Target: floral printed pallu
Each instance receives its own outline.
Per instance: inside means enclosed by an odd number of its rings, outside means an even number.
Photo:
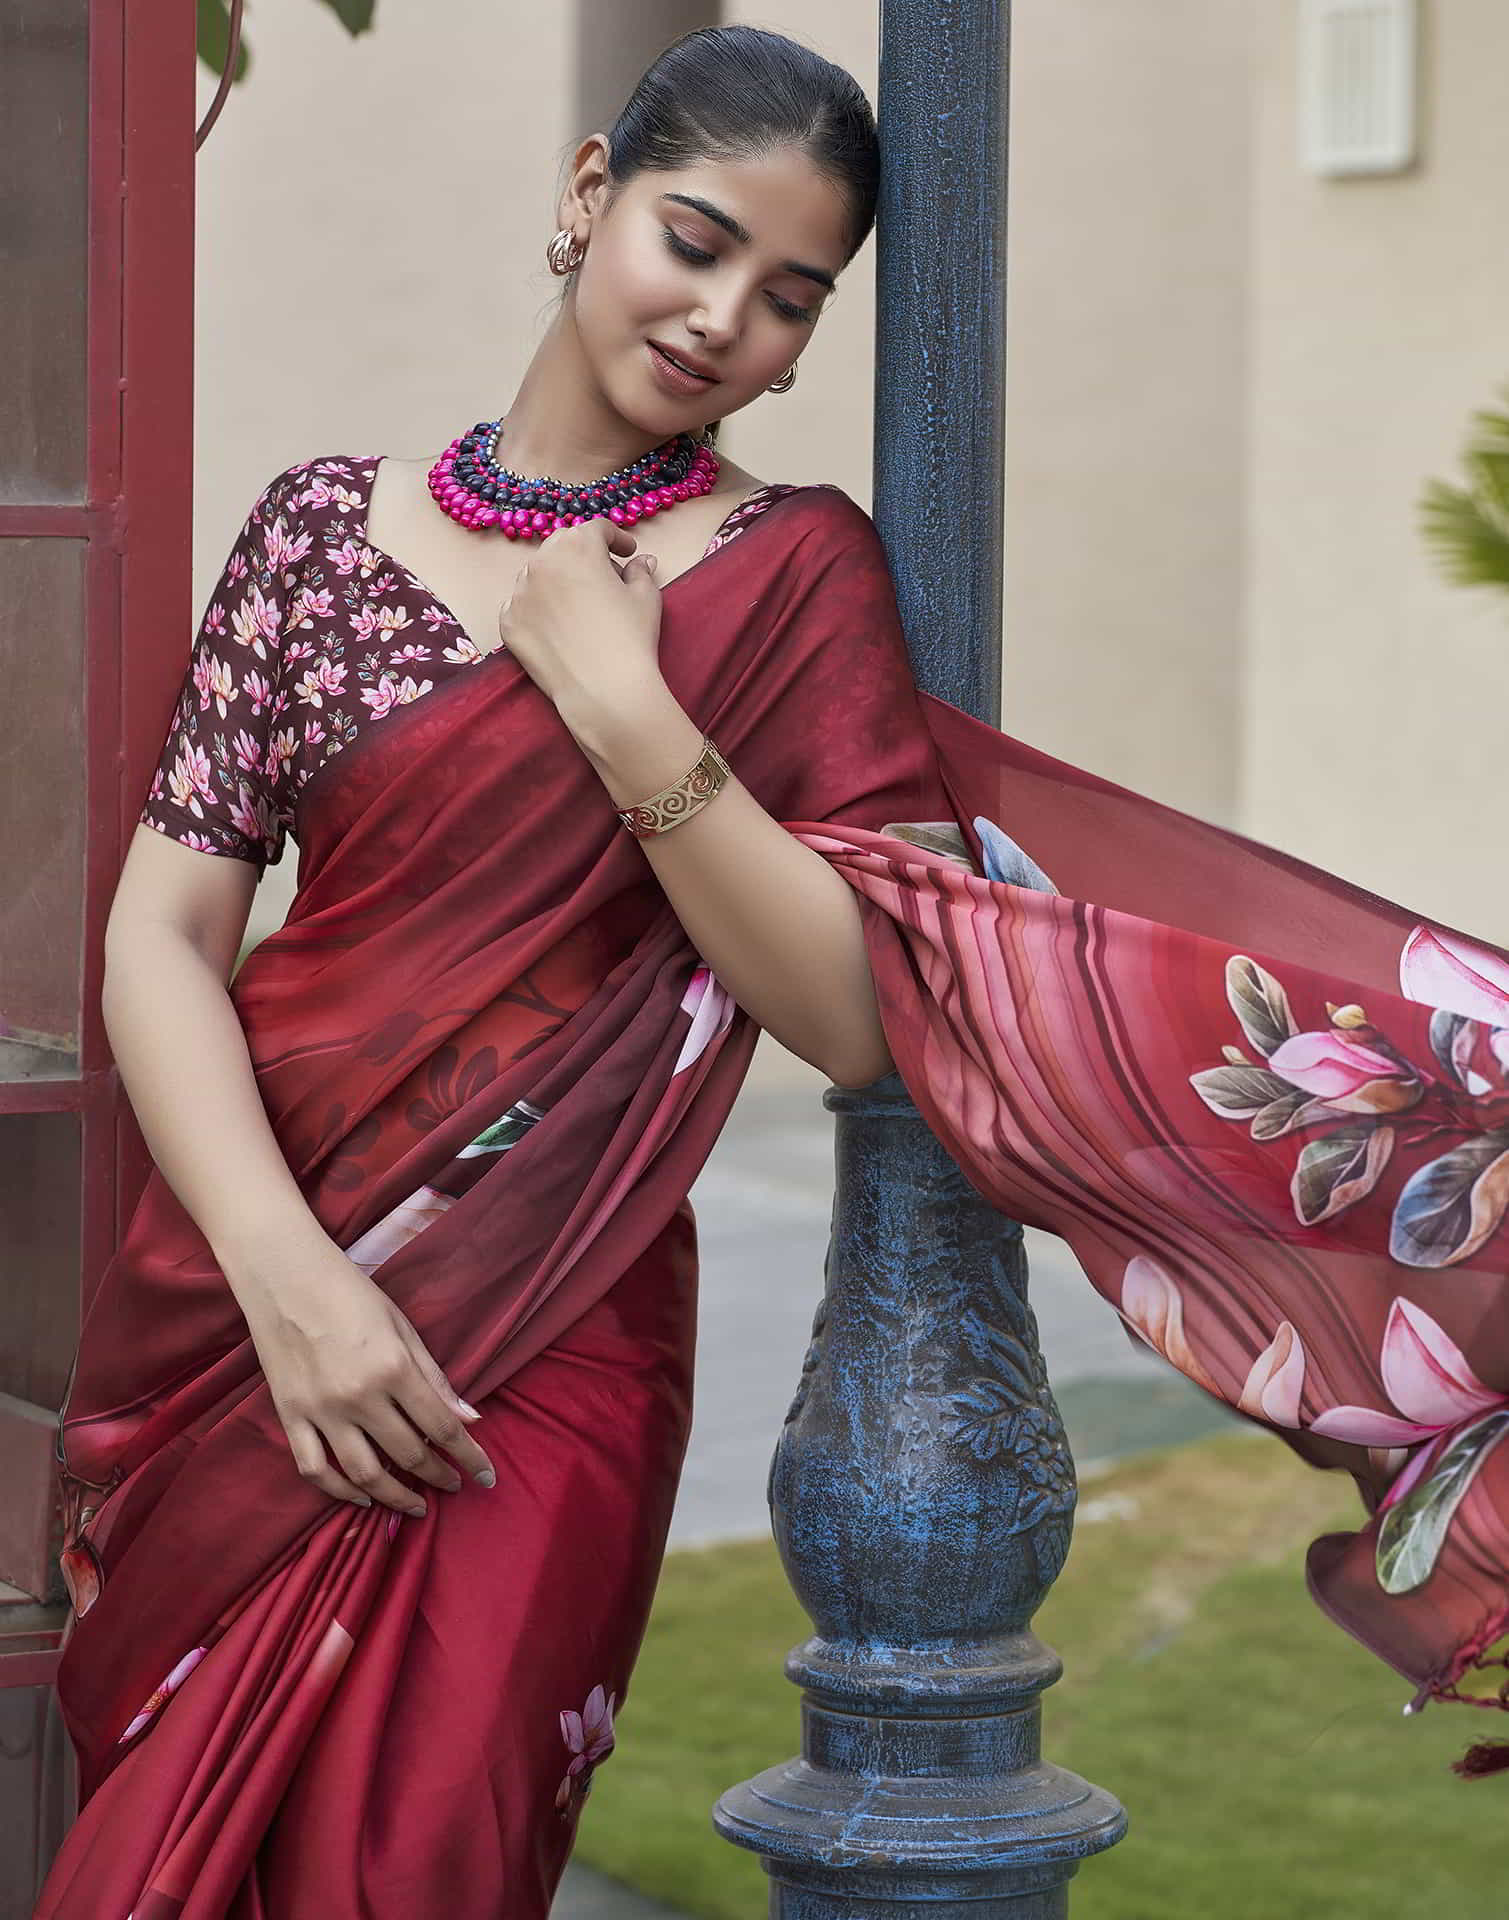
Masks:
[[[87,1315],[60,1432],[73,1612],[58,1691],[80,1761],[82,1805],[36,1909],[40,1920],[290,1915],[313,1886],[330,1920],[445,1910],[452,1920],[545,1919],[595,1767],[611,1753],[658,1572],[689,1424],[697,1251],[688,1194],[747,1071],[757,1031],[689,945],[643,857],[550,704],[503,651],[398,708],[319,767],[298,794],[299,888],[286,925],[251,953],[230,988],[277,1141],[323,1229],[386,1291],[469,1402],[500,1484],[426,1493],[424,1519],[335,1502],[299,1478],[238,1309],[201,1234],[155,1172]],[[759,801],[854,887],[896,1068],[931,1126],[983,1196],[1010,1216],[1061,1234],[1125,1324],[1193,1380],[1318,1464],[1349,1469],[1362,1495],[1358,1531],[1315,1541],[1307,1574],[1318,1603],[1427,1697],[1456,1698],[1509,1624],[1509,1343],[1504,1339],[1509,1149],[1509,953],[1038,752],[913,687],[879,535],[840,489],[799,488],[663,591],[662,671]],[[284,474],[262,502],[287,581],[319,555],[291,535],[330,462]]]

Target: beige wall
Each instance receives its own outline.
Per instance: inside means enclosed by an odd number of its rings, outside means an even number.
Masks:
[[[1209,817],[1231,821],[1236,809],[1250,138],[1250,0],[1160,0],[1152,14],[1104,0],[1018,0],[1013,11],[1005,659],[1002,725],[1043,748]],[[834,480],[871,505],[875,239],[842,277],[840,296],[804,356],[792,395],[766,398],[723,430],[733,456],[766,478]],[[751,7],[729,0],[723,17],[791,34],[848,68],[875,100],[879,54],[877,0],[832,0],[819,11],[791,0]]]
[[[1492,0],[1426,4],[1424,164],[1407,178],[1319,182],[1297,166],[1292,0],[1018,0],[1013,13],[1004,726],[1012,733],[1142,791],[1255,834],[1472,931],[1509,937],[1509,899],[1486,871],[1497,850],[1509,633],[1499,605],[1441,583],[1416,534],[1413,507],[1424,475],[1451,472],[1466,417],[1508,374],[1509,253],[1497,236],[1509,132],[1497,76],[1509,69],[1509,12]],[[324,451],[426,453],[507,400],[544,327],[557,286],[543,259],[562,170],[578,138],[611,113],[658,47],[697,21],[691,0],[592,0],[520,14],[481,0],[380,12],[377,32],[352,42],[322,7],[290,3],[250,16],[258,67],[229,103],[199,158],[197,613],[254,493],[283,465]],[[851,267],[788,396],[766,395],[722,429],[730,456],[768,480],[833,480],[870,505],[874,240]],[[744,7],[730,0],[724,16],[791,33],[845,65],[876,96],[877,0]],[[254,933],[282,918],[295,870],[291,852],[260,889]]]
[[[1250,226],[1250,0],[1019,0],[1014,10],[1009,225],[1006,602],[1003,727],[1041,748],[1221,824],[1237,825]]]
[[[198,158],[195,568],[200,608],[256,491],[284,465],[321,454],[438,451],[457,430],[506,402],[533,351],[537,317],[558,286],[544,258],[562,150],[574,132],[573,10],[558,6],[530,9],[528,47],[520,47],[514,13],[487,0],[447,0],[446,6],[379,8],[377,31],[352,39],[326,9],[302,0],[246,11],[255,64],[247,80],[233,89]],[[215,85],[202,66],[198,84],[202,114]]]
[[[1425,476],[1457,477],[1456,456],[1472,408],[1489,404],[1509,372],[1509,245],[1505,245],[1504,184],[1509,178],[1509,11],[1500,0],[1439,0],[1423,6],[1422,159],[1409,175],[1328,181],[1305,175],[1296,163],[1294,5],[1258,7],[1258,125],[1251,420],[1249,669],[1244,697],[1243,816],[1248,830],[1419,910],[1501,942],[1509,938],[1509,886],[1505,885],[1506,731],[1509,727],[1509,600],[1445,585],[1417,534],[1416,501]]]

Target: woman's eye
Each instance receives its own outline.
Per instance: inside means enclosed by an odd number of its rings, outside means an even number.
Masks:
[[[698,264],[705,264],[715,257],[710,253],[694,247],[683,241],[671,229],[662,229],[670,249],[681,257]]]
[[[662,232],[669,248],[679,257],[695,265],[704,265],[713,261],[715,257],[712,253],[695,247],[684,241],[671,229],[663,228]],[[776,309],[786,317],[797,320],[812,320],[811,311],[773,294],[769,296]]]

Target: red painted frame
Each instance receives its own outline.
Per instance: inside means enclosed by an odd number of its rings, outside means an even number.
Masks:
[[[191,617],[196,9],[193,0],[91,0],[88,18],[87,487],[84,505],[0,505],[0,536],[85,540],[84,781],[86,818],[80,1067],[77,1078],[0,1084],[0,1113],[76,1111],[81,1128],[80,1313],[85,1312],[147,1178],[150,1159],[110,1055],[100,1008],[104,930],[116,882],[181,676]],[[0,1607],[0,1689],[52,1684],[67,1618],[67,1605],[16,1604]]]

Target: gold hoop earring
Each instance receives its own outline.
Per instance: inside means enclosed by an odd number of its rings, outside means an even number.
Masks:
[[[795,383],[797,371],[797,364],[793,363],[779,379],[768,386],[767,391],[773,393],[784,393],[789,391]]]
[[[585,257],[586,243],[578,241],[572,229],[563,228],[554,235],[546,249],[548,263],[552,272],[558,276],[565,276],[577,270]]]

